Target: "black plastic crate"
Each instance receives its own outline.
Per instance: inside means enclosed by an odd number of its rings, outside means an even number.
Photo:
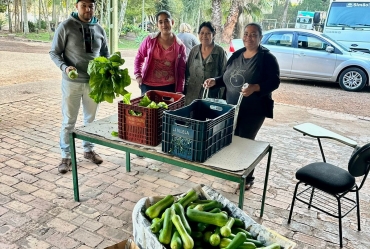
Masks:
[[[232,142],[234,116],[235,112],[235,107],[231,105],[220,104],[203,100],[194,100],[191,104],[182,108],[172,111],[165,111],[163,114],[162,151],[191,161],[203,162],[224,147],[228,145]]]

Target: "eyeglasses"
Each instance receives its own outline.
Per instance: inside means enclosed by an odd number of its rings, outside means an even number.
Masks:
[[[258,37],[258,34],[257,33],[253,33],[247,34],[249,33],[244,33],[245,38],[246,37],[250,37],[254,38]]]

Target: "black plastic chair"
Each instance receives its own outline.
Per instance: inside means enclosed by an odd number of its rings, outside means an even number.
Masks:
[[[359,192],[363,185],[366,179],[370,169],[370,143],[355,149],[348,163],[348,171],[337,166],[324,162],[318,162],[307,165],[300,169],[296,173],[296,177],[299,181],[296,185],[289,215],[288,223],[290,223],[294,206],[296,200],[301,202],[307,204],[309,208],[313,207],[331,216],[339,219],[339,227],[340,247],[343,247],[342,238],[342,218],[344,217],[354,209],[357,208],[357,216],[358,230],[361,231],[360,222],[360,215]],[[298,193],[298,188],[302,183],[305,185],[304,189]],[[355,192],[355,198],[351,198],[346,195],[352,192]],[[357,185],[356,180],[358,176],[360,184],[361,185]]]

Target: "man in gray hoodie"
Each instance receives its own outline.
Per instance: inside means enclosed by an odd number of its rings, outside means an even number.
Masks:
[[[106,33],[102,27],[98,24],[98,20],[94,16],[95,6],[95,0],[77,0],[76,5],[77,12],[72,13],[71,16],[60,24],[55,32],[50,52],[49,53],[52,60],[58,66],[62,72],[62,114],[63,118],[60,136],[60,144],[62,160],[58,167],[59,172],[63,174],[67,172],[71,169],[69,133],[74,129],[76,123],[81,101],[83,108],[83,118],[84,124],[90,123],[94,121],[98,105],[88,96],[91,90],[89,84],[89,76],[87,72],[89,61],[99,56],[103,56],[108,57],[109,55]],[[98,154],[93,151],[93,144],[87,141],[83,141],[84,157],[97,164],[104,162]],[[74,79],[68,77],[69,72],[75,69],[78,73],[78,77]]]

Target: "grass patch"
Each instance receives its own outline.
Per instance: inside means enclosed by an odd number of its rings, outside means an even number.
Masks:
[[[137,50],[139,48],[139,44],[135,41],[122,39],[119,39],[118,48],[120,49]]]
[[[29,33],[25,35],[22,33],[18,33],[17,32],[16,37],[25,38],[25,39],[41,41],[46,42],[51,42],[54,33],[51,33],[51,37],[50,37],[48,32],[40,32],[38,33]]]

